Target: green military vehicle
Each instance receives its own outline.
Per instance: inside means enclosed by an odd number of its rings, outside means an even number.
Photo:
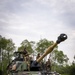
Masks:
[[[8,66],[7,68],[8,70],[8,74],[11,75],[59,75],[59,73],[55,72],[47,71],[47,70],[44,64],[42,63],[41,65],[40,63],[42,59],[46,56],[52,51],[53,51],[54,48],[61,42],[67,39],[67,35],[65,34],[60,34],[60,35],[56,41],[52,46],[48,47],[46,51],[44,51],[46,52],[42,54],[44,55],[41,55],[38,59],[34,60],[31,59],[31,57],[29,61],[28,57],[29,59],[29,55],[25,49],[24,50],[23,52],[16,52],[14,53],[16,57],[15,58]]]

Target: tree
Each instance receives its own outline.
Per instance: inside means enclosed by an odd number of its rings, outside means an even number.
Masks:
[[[42,40],[38,40],[40,41],[36,43],[36,51],[42,54],[43,54],[48,47],[53,44],[53,41],[49,41],[46,39],[40,39]]]
[[[15,45],[12,40],[13,39],[7,39],[7,45],[5,49],[6,51],[9,62],[9,64],[12,57],[14,51],[16,47],[13,45]]]
[[[12,55],[15,49],[15,45],[11,39],[7,39],[4,37],[0,36],[0,52],[1,56],[0,54],[1,60],[1,66],[0,66],[2,71],[7,71],[6,70],[6,68],[8,64],[9,64],[11,59],[12,59]],[[3,72],[5,73],[7,72]]]
[[[67,55],[64,54],[63,51],[54,50],[53,52],[54,54],[54,58],[55,62],[59,64],[60,65],[61,65],[68,62],[69,58],[68,59]]]
[[[31,54],[34,52],[33,47],[35,43],[34,41],[30,41],[30,43],[27,39],[23,41],[22,42],[20,47],[18,47],[19,52],[20,51],[24,50],[25,47],[27,51]]]
[[[7,45],[7,41],[5,37],[2,37],[0,34],[0,50],[3,49],[5,49]]]

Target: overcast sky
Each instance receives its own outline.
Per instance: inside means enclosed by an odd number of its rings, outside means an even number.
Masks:
[[[0,0],[0,35],[2,35],[2,36],[7,38],[11,38],[16,45],[17,47],[21,45],[20,44],[23,40],[28,39],[30,41],[39,41],[42,37],[42,39],[45,38],[49,40],[51,40],[56,41],[57,37],[62,33],[63,33],[67,34],[68,38],[67,40],[62,43],[58,45],[58,49],[63,51],[65,55],[66,54],[70,59],[70,61],[73,61],[73,58],[75,54],[75,0]]]

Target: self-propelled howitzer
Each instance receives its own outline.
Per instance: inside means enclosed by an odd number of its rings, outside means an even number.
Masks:
[[[66,40],[67,39],[67,35],[65,34],[60,34],[60,37],[59,35],[56,41],[53,45],[49,46],[45,52],[46,53],[42,53],[44,54],[42,55],[37,59],[33,61],[30,61],[30,67],[28,68],[30,68],[29,72],[32,71],[37,71],[35,72],[39,71],[40,73],[40,70],[42,74],[42,72],[40,68],[41,68],[40,61],[46,56],[53,51],[54,48],[60,43]],[[17,55],[18,53],[18,58],[15,59],[15,61],[22,61],[23,63],[23,58],[19,58],[20,56],[21,55],[25,53],[23,52],[16,52]],[[18,69],[17,71],[19,72]],[[20,63],[20,65],[21,65],[21,64]],[[21,72],[21,71],[20,70],[20,72]],[[32,73],[32,75],[33,75],[33,74]]]

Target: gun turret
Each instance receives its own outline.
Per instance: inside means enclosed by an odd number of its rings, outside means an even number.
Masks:
[[[42,56],[41,56],[36,60],[31,63],[30,68],[31,71],[39,71],[40,66],[39,63],[43,58],[53,51],[54,48],[60,43],[66,40],[67,39],[67,35],[65,34],[60,34],[60,36],[58,36],[58,38],[55,43],[51,46],[49,46],[45,52],[45,54],[44,52]]]

